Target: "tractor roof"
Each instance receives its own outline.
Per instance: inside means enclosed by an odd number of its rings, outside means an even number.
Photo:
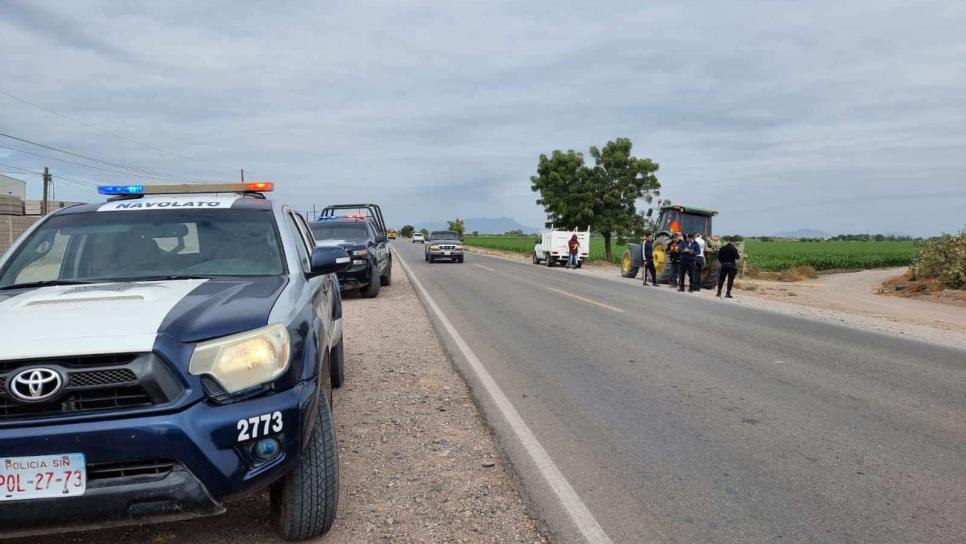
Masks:
[[[718,214],[717,211],[694,207],[671,203],[673,204],[665,204],[661,206],[660,210],[673,209],[685,213],[708,216],[714,216]]]

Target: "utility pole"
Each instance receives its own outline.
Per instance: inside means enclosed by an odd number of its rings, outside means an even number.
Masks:
[[[45,166],[44,170],[43,179],[43,198],[41,206],[41,215],[44,216],[48,214],[49,204],[49,193],[48,191],[51,180],[51,176],[49,172],[49,168]]]
[[[244,182],[245,178],[244,173],[244,169],[242,169],[240,170],[241,174],[241,181]]]

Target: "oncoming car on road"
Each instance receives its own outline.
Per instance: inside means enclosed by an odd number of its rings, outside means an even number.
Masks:
[[[425,260],[431,263],[443,259],[461,263],[464,261],[463,251],[464,247],[460,236],[457,232],[451,231],[432,231],[425,245]]]
[[[344,382],[341,300],[335,277],[351,260],[341,247],[317,247],[302,215],[263,196],[272,183],[253,183],[168,186],[112,186],[99,188],[111,201],[62,209],[37,222],[0,261],[0,536],[15,536],[220,514],[230,502],[268,490],[277,532],[286,539],[312,538],[328,531],[337,513],[339,472],[330,391]]]
[[[425,241],[425,237],[423,233],[421,232],[414,232],[412,238],[412,243],[424,243]]]

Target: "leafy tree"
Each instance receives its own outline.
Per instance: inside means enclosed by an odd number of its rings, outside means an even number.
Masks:
[[[564,151],[554,150],[549,157],[543,154],[538,159],[537,175],[531,177],[531,188],[542,196],[536,201],[547,211],[550,222],[569,229],[588,225],[604,237],[605,259],[613,261],[612,239],[615,234],[622,236],[644,228],[644,218],[637,214],[636,203],[640,198],[649,203],[659,194],[660,184],[655,174],[660,166],[648,158],[639,158],[632,155],[632,142],[624,137],[607,143],[602,149],[592,146],[589,151],[596,164],[592,167],[586,166],[582,154],[573,150]]]
[[[520,237],[525,236],[525,233],[521,230],[523,229],[512,229],[514,230],[507,231],[503,234],[506,236],[513,236]]]
[[[400,236],[408,238],[412,237],[415,228],[411,225],[404,225],[400,230]]]
[[[465,224],[464,220],[460,218],[456,218],[456,219],[448,221],[448,229],[457,233],[461,236],[463,236],[465,229]]]
[[[421,232],[424,236],[428,238],[429,234],[429,231],[425,228],[421,228],[419,232]]]
[[[479,236],[479,231],[474,230],[473,232],[472,230],[472,236],[477,237],[475,236]]]

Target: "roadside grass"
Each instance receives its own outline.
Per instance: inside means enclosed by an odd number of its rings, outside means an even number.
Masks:
[[[811,273],[826,270],[848,270],[903,266],[912,264],[921,246],[918,242],[860,241],[769,241],[749,240],[744,243],[744,249],[747,260],[746,275],[756,270],[760,279],[776,279],[784,281],[794,281],[791,277],[801,275],[803,280],[815,276]],[[465,237],[466,245],[520,253],[529,256],[538,238],[533,236],[513,236],[483,235]],[[592,238],[588,261],[605,261],[605,256],[603,239]],[[626,246],[615,241],[613,245],[613,262],[618,264]],[[777,273],[787,271],[785,280],[778,275],[771,276],[768,272]]]

